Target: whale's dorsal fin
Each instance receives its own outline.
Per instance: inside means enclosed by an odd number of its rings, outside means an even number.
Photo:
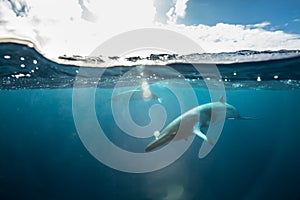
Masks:
[[[225,103],[224,96],[221,96],[219,100],[219,102],[224,103]]]

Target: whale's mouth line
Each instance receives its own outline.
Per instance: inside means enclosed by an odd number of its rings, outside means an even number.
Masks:
[[[149,144],[147,146],[145,149],[145,152],[149,152],[153,150],[166,145],[172,141],[176,135],[177,134],[167,134],[165,135],[161,135],[163,136],[159,137],[153,141]]]

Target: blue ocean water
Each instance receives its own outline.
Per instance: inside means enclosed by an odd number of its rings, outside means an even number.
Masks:
[[[82,143],[74,121],[74,90],[94,93],[96,116],[107,136],[112,142],[126,150],[134,152],[144,152],[145,147],[153,138],[136,138],[128,136],[116,125],[111,108],[112,94],[116,83],[121,83],[122,87],[130,89],[133,83],[140,83],[145,80],[133,80],[136,72],[140,73],[141,69],[131,71],[134,67],[122,66],[106,69],[100,80],[95,77],[84,77],[77,66],[59,64],[46,59],[33,49],[23,45],[11,43],[0,44],[0,72],[1,78],[0,103],[0,156],[0,199],[164,199],[194,199],[300,199],[300,149],[299,145],[300,137],[299,118],[300,120],[299,56],[263,62],[250,62],[218,65],[225,86],[227,102],[235,106],[243,116],[256,117],[260,120],[226,120],[221,136],[213,149],[204,159],[198,159],[198,151],[203,141],[196,137],[188,150],[177,161],[162,169],[147,173],[128,173],[115,170],[103,164],[93,157]],[[157,73],[156,77],[148,79],[151,90],[163,99],[160,103],[155,97],[147,101],[131,96],[129,110],[135,123],[144,126],[150,123],[149,110],[151,106],[158,103],[164,107],[167,114],[166,125],[181,114],[179,100],[170,89],[161,86],[160,81],[166,82],[183,92],[190,91],[178,83],[177,74],[160,66],[146,66],[141,71],[149,74]],[[208,90],[200,77],[189,64],[171,64],[172,69],[176,69],[192,87],[192,91],[196,94],[198,103],[203,104],[211,101]],[[187,100],[185,110],[195,106]],[[73,86],[79,73],[82,79],[77,80],[78,87]],[[123,101],[122,97],[115,101]],[[256,78],[261,76],[261,82]],[[101,69],[87,69],[92,71]]]

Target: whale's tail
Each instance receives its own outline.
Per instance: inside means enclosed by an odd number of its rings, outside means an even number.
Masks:
[[[246,117],[240,116],[236,119],[243,120],[261,120],[264,118],[260,118]]]
[[[263,118],[248,117],[240,116],[239,114],[236,116],[227,118],[227,119],[232,120],[262,120]]]

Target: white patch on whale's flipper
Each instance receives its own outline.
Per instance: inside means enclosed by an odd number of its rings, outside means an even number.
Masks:
[[[213,124],[215,125],[210,126],[208,131],[206,135],[210,140],[211,142],[212,140],[214,144],[212,146],[210,143],[206,142],[202,143],[201,147],[200,147],[198,156],[200,159],[203,158],[208,155],[213,148],[214,146],[217,142],[221,134],[221,130],[223,129],[222,123],[219,121],[217,121]]]
[[[213,146],[214,144],[214,142],[203,133],[199,130],[199,126],[197,123],[194,127],[193,133],[200,137],[201,138],[205,141],[209,143],[209,144]]]
[[[205,141],[212,146],[214,146],[214,142],[199,130],[194,130],[194,134],[195,134],[201,138]]]

